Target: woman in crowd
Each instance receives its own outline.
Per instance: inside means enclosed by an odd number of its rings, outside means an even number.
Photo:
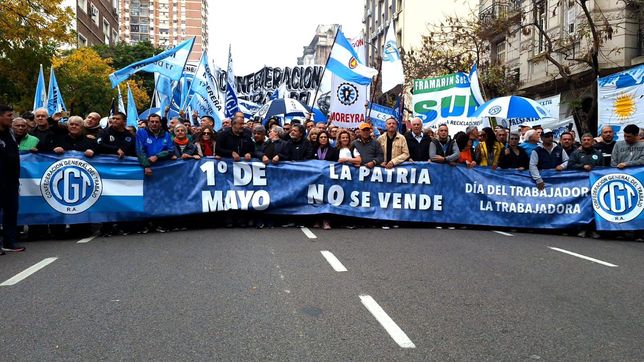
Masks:
[[[488,127],[485,127],[480,134],[479,139],[479,144],[476,149],[474,158],[480,166],[489,166],[493,169],[496,169],[498,165],[498,161],[504,147],[501,143],[497,141],[496,136],[492,128]]]
[[[329,135],[327,131],[321,131],[318,135],[318,141],[313,144],[315,152],[315,159],[336,162],[338,161],[338,153],[336,149],[330,145],[329,140]]]
[[[319,134],[320,131],[316,128],[314,128],[310,130],[307,137],[309,141],[312,145],[315,145],[317,143]]]
[[[454,138],[460,151],[459,158],[457,162],[464,164],[469,168],[476,166],[476,162],[474,160],[472,153],[472,141],[466,133],[461,131],[456,134]]]
[[[204,128],[201,133],[199,139],[195,144],[196,145],[199,156],[204,157],[210,157],[215,156],[215,150],[216,140],[215,142],[216,137],[215,132],[210,128]]]
[[[361,157],[359,152],[351,146],[351,136],[348,130],[342,129],[338,134],[337,146],[336,148],[338,152],[338,162],[343,163],[350,163],[357,167],[361,162]]]
[[[174,151],[177,158],[186,159],[193,159],[197,160],[202,157],[198,154],[197,146],[190,142],[190,140],[188,137],[188,132],[186,126],[182,123],[178,123],[174,128],[174,132],[175,136],[173,141],[174,145]]]
[[[509,138],[508,147],[504,149],[499,159],[499,167],[505,169],[509,169],[526,170],[529,165],[529,158],[525,150],[519,146],[520,134],[517,132],[511,132]]]

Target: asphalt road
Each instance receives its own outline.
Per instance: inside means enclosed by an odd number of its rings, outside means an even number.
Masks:
[[[644,243],[524,233],[499,234],[491,231],[432,229],[359,229],[311,230],[315,239],[299,228],[275,229],[212,229],[99,238],[78,245],[77,240],[26,242],[27,252],[0,257],[0,282],[5,284],[15,275],[47,258],[58,258],[13,285],[0,285],[0,359],[8,361],[59,360],[297,360],[532,360],[631,361],[644,360]],[[347,271],[337,272],[321,252],[330,251]]]

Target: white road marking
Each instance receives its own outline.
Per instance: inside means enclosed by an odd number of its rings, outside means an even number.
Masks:
[[[491,230],[495,233],[506,236],[513,237],[514,235],[512,234],[500,231],[493,230]]]
[[[16,284],[43,268],[49,264],[57,260],[57,257],[51,257],[45,259],[17,274],[11,278],[0,284],[0,286],[11,286]]]
[[[385,329],[398,345],[403,348],[414,348],[416,347],[400,327],[393,321],[371,296],[367,295],[360,295],[360,298],[363,304],[369,311]]]
[[[79,244],[86,243],[87,243],[94,239],[97,235],[93,235],[93,236],[82,239],[76,242]]]
[[[613,264],[593,258],[576,253],[566,250],[554,247],[549,247],[550,249],[564,253],[580,258],[594,262],[603,265],[610,267],[618,267],[618,265]]]
[[[306,227],[302,227],[301,229],[306,236],[310,239],[316,239],[317,237],[311,230]]]
[[[321,251],[321,253],[327,261],[333,268],[336,272],[343,272],[347,271],[346,267],[340,262],[334,254],[329,251]]]

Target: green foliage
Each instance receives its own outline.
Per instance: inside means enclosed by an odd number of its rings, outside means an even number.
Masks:
[[[102,59],[110,59],[111,66],[116,70],[123,68],[135,62],[151,57],[160,53],[165,49],[156,47],[149,41],[141,41],[132,45],[120,42],[114,46],[100,45],[96,45],[92,47],[99,55]],[[154,77],[153,73],[143,72],[138,72],[130,78],[137,82],[142,82],[142,86],[146,91],[149,97],[151,97],[155,87],[154,82]]]
[[[52,43],[43,45],[31,40],[24,42],[24,46],[8,49],[0,59],[0,103],[7,104],[11,104],[17,111],[22,112],[33,109],[33,102],[40,64],[43,65],[44,71],[48,70],[51,64],[51,59],[55,52],[55,47]]]

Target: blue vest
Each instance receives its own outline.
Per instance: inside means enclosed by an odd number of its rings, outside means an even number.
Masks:
[[[558,145],[553,148],[552,153],[550,153],[542,147],[538,147],[533,151],[538,153],[539,160],[537,166],[538,170],[547,169],[553,169],[557,166],[563,163],[562,158],[563,149]]]

